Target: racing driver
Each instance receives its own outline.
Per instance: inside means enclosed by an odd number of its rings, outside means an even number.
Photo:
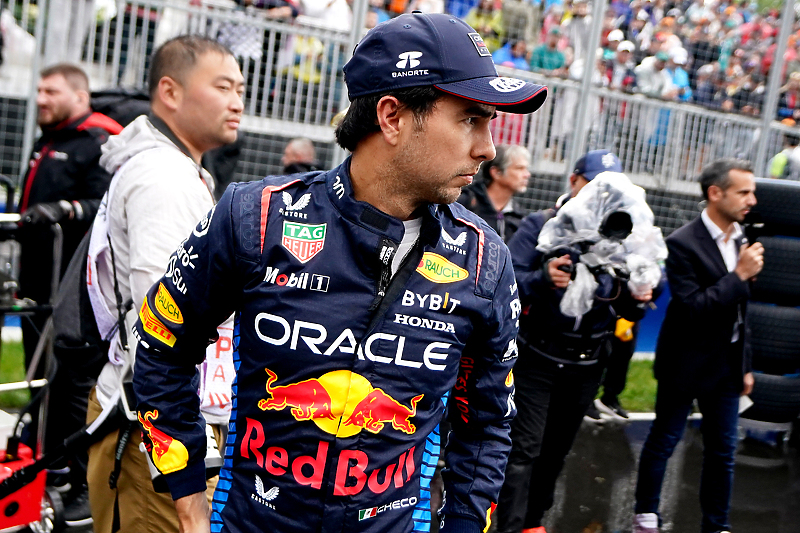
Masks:
[[[465,23],[449,15],[412,13],[378,25],[363,38],[344,70],[351,106],[336,131],[337,142],[353,154],[334,170],[234,184],[173,254],[164,277],[147,294],[134,329],[138,342],[134,381],[145,444],[155,465],[166,477],[184,532],[427,532],[431,522],[430,483],[439,454],[438,424],[447,408],[452,429],[445,449],[445,502],[437,518],[444,533],[482,531],[489,508],[497,499],[510,446],[509,423],[514,414],[512,365],[517,356],[516,339],[520,305],[509,253],[495,231],[455,201],[483,162],[496,156],[488,124],[497,110],[527,114],[542,106],[547,88],[498,75],[481,36]],[[210,513],[204,494],[205,429],[198,407],[196,368],[222,320],[235,311],[233,405],[223,465]]]

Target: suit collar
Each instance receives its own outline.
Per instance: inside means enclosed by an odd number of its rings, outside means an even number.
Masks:
[[[701,217],[697,217],[693,223],[694,227],[693,232],[699,242],[701,249],[705,250],[718,270],[718,274],[723,275],[729,273],[716,241],[711,235]]]

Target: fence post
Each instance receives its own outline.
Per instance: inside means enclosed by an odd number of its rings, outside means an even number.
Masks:
[[[365,32],[366,18],[368,7],[368,0],[353,0],[352,7],[353,20],[348,48],[345,51],[345,63],[351,58],[355,47],[360,41],[362,36]],[[331,167],[338,165],[348,156],[347,152],[342,148],[336,145],[331,153]],[[349,100],[347,92],[346,85],[341,92],[339,107],[340,112],[349,106]]]
[[[589,51],[585,61],[584,70],[581,84],[572,141],[565,167],[565,179],[569,179],[572,169],[572,165],[584,151],[587,137],[586,125],[591,97],[591,83],[593,74],[596,67],[596,52],[599,46],[602,25],[607,4],[607,0],[595,0],[592,4],[592,22]]]
[[[31,65],[29,91],[26,106],[20,169],[20,174],[17,178],[19,187],[27,171],[30,153],[32,149],[37,126],[37,119],[38,111],[36,103],[37,98],[38,74],[41,68],[42,58],[42,44],[44,40],[44,21],[47,12],[48,0],[39,0],[39,8],[36,20],[35,31],[35,47]]]
[[[762,116],[761,132],[758,143],[754,167],[756,175],[764,176],[766,172],[767,150],[770,133],[770,126],[776,115],[778,96],[778,91],[783,81],[782,74],[784,63],[784,56],[789,36],[792,30],[795,17],[794,6],[794,0],[785,0],[781,17],[781,25],[778,40],[769,75],[765,104],[761,110]]]

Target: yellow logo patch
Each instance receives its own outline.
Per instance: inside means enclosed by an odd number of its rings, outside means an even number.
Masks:
[[[155,297],[156,309],[161,315],[162,317],[171,322],[177,324],[183,324],[183,320],[182,313],[165,287],[163,283],[159,283],[159,289]]]
[[[425,252],[416,270],[423,276],[430,281],[441,284],[455,282],[465,280],[469,277],[468,271],[454,264],[445,258],[438,254],[430,252]]]
[[[141,320],[145,331],[171,348],[175,345],[176,339],[173,333],[169,331],[163,323],[154,315],[149,306],[146,298],[145,298],[139,314]]]

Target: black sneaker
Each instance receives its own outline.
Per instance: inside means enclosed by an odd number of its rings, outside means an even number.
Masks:
[[[80,527],[93,524],[88,496],[88,491],[86,485],[78,486],[68,494],[64,502],[64,519],[67,527]]]
[[[595,400],[595,406],[602,412],[619,419],[629,419],[629,414],[620,404],[617,398],[601,398]]]
[[[602,424],[606,421],[602,417],[601,413],[597,408],[593,402],[589,406],[584,416],[584,420],[591,423],[596,424]]]
[[[46,485],[53,488],[62,495],[68,492],[72,487],[70,481],[70,471],[69,467],[59,469],[54,469],[48,470],[46,480]]]

